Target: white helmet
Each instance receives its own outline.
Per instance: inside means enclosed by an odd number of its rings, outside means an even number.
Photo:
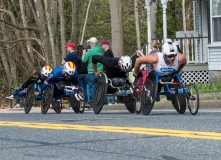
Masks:
[[[172,54],[177,55],[178,52],[176,44],[171,42],[166,42],[168,43],[164,43],[162,46],[162,53],[165,55],[171,55]]]
[[[49,66],[44,66],[41,71],[41,74],[45,76],[46,77],[48,77],[52,71],[52,68]]]
[[[63,71],[69,75],[73,75],[75,72],[75,68],[76,70],[75,64],[72,62],[69,61],[65,63],[63,69]]]
[[[132,61],[130,57],[128,56],[122,56],[119,60],[119,64],[122,71],[127,72],[131,70],[132,68]]]

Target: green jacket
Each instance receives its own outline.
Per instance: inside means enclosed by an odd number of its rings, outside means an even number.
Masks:
[[[98,45],[97,44],[95,45],[90,49],[86,52],[88,53],[82,55],[82,62],[84,63],[88,63],[88,67],[87,67],[89,75],[90,74],[95,72],[93,72],[92,61],[92,56],[95,55],[103,55],[103,53],[102,48]],[[97,70],[99,71],[103,71],[103,65],[101,63],[97,63]]]

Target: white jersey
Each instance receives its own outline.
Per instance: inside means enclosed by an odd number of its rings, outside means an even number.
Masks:
[[[177,71],[178,67],[178,53],[177,56],[175,58],[174,63],[171,65],[167,65],[165,61],[163,53],[157,53],[158,55],[158,63],[156,67],[154,67],[155,72],[156,72],[161,76],[163,76],[170,75],[176,71]]]

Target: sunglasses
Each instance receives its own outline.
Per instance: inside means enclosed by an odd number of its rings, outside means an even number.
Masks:
[[[166,57],[170,58],[174,58],[178,55],[173,55],[175,54],[171,55],[166,55]]]

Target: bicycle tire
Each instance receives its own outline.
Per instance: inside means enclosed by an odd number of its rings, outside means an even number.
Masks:
[[[187,88],[189,93],[195,98],[196,98],[196,100],[192,100],[190,99],[186,96],[187,98],[187,102],[188,108],[190,112],[192,115],[196,115],[198,113],[199,107],[199,94],[197,86],[195,83],[191,83]],[[194,101],[194,104],[192,105],[189,103],[192,102]],[[195,91],[190,90],[193,88]],[[196,101],[196,105],[195,103]]]
[[[43,93],[42,99],[41,102],[41,110],[42,114],[46,114],[50,106],[51,100],[53,96],[54,88],[51,84],[49,84]]]
[[[27,93],[24,100],[24,108],[25,114],[28,114],[30,111],[32,107],[34,100],[34,86],[32,85],[30,85],[28,89]]]

